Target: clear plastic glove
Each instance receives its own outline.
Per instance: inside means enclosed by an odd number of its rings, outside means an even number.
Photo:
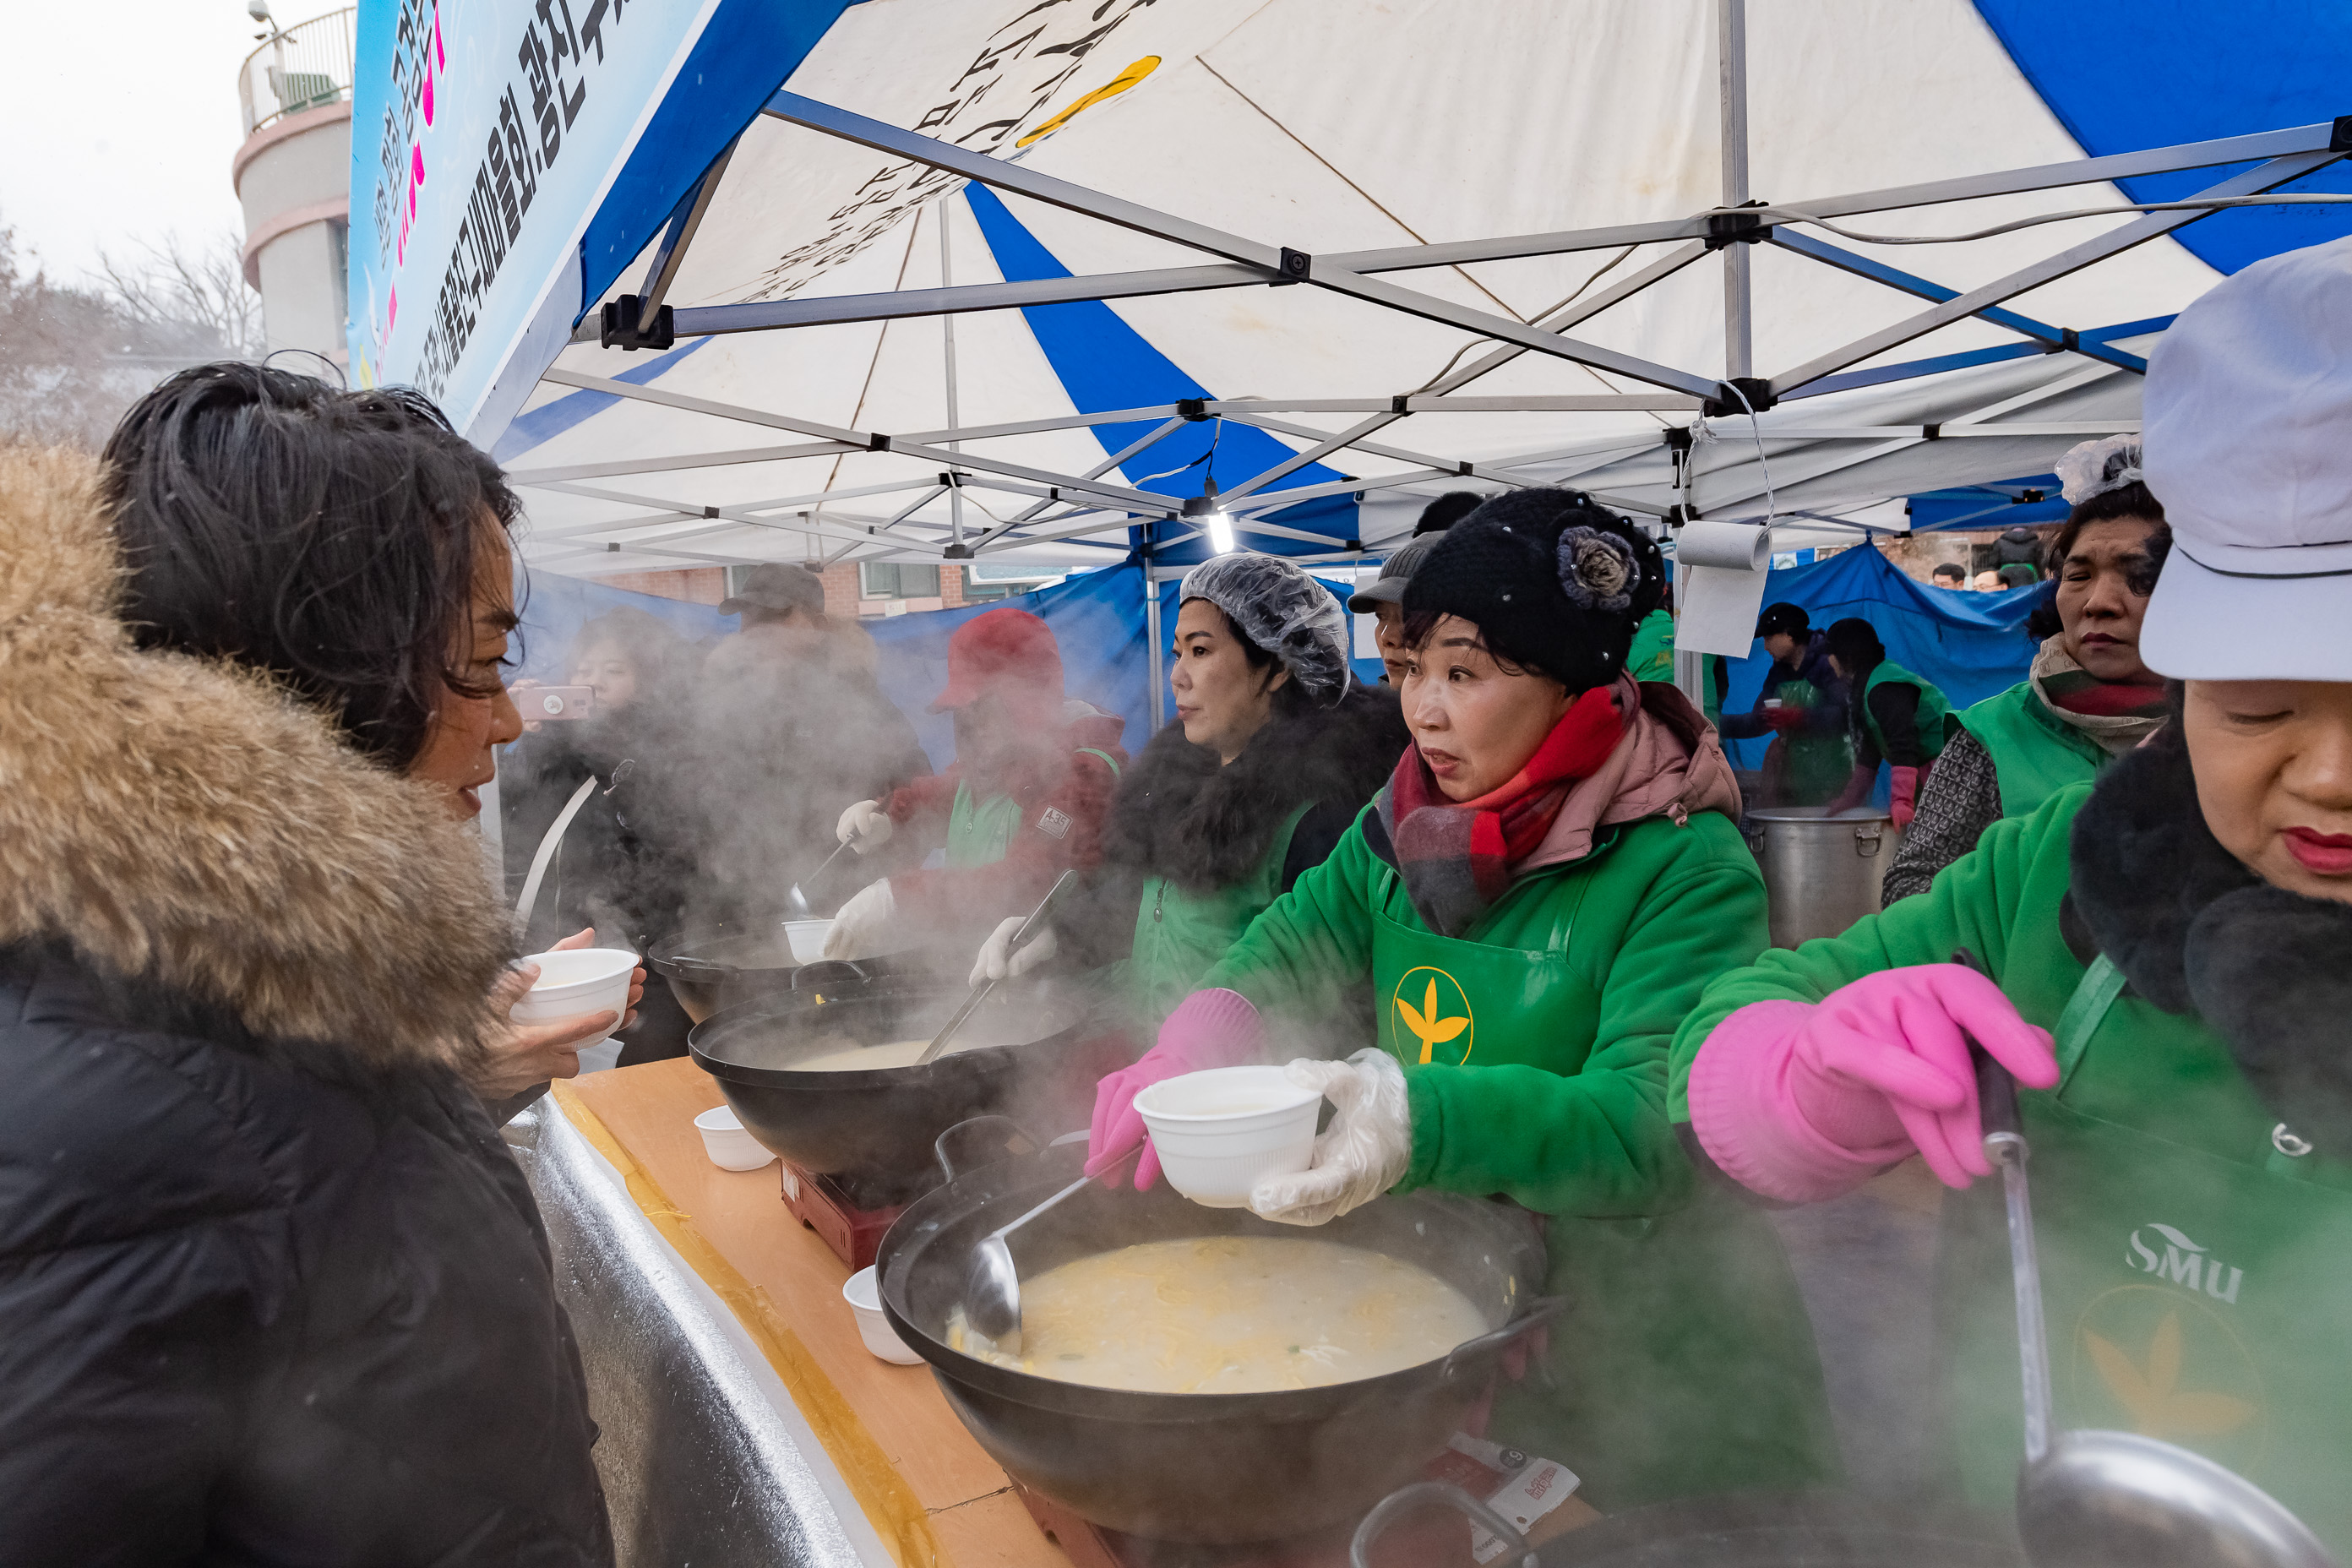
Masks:
[[[1059,941],[1050,925],[1044,925],[1017,951],[1011,949],[1013,937],[1030,917],[1017,914],[1004,919],[982,946],[967,983],[974,987],[988,982],[1003,980],[1022,975],[1056,955]]]
[[[1098,1079],[1085,1173],[1098,1177],[1146,1138],[1146,1125],[1132,1102],[1143,1088],[1185,1073],[1251,1062],[1259,1056],[1263,1030],[1256,1007],[1235,991],[1216,989],[1193,993],[1163,1020],[1155,1045],[1132,1065]],[[1145,1147],[1133,1179],[1137,1191],[1149,1190],[1161,1172],[1155,1149]]]
[[[525,963],[509,971],[493,988],[490,1001],[499,1022],[487,1041],[488,1058],[468,1074],[468,1084],[480,1098],[496,1102],[543,1083],[578,1075],[578,1049],[633,1023],[646,979],[642,966],[633,973],[625,1013],[617,1018],[611,1009],[536,1024],[518,1025],[509,1019],[512,1008],[529,991],[541,973],[537,965]],[[553,943],[551,952],[595,946],[595,932],[592,927]]]
[[[850,960],[898,951],[900,946],[896,931],[897,910],[887,879],[870,883],[845,903],[837,912],[824,944],[823,954],[827,960]]]
[[[1335,1105],[1335,1116],[1315,1141],[1311,1167],[1305,1172],[1264,1176],[1253,1187],[1248,1206],[1263,1219],[1298,1226],[1320,1226],[1379,1196],[1403,1177],[1410,1161],[1412,1138],[1406,1079],[1393,1056],[1380,1047],[1368,1047],[1341,1061],[1298,1059],[1286,1064],[1286,1077],[1298,1087],[1318,1090]]]
[[[1957,1189],[1990,1173],[1966,1030],[2027,1088],[2053,1089],[2060,1077],[2049,1033],[2025,1022],[1991,980],[1962,965],[1929,963],[1864,975],[1813,1005],[1791,1000],[1753,1003],[1717,1025],[1694,1061],[1689,1086],[1693,1130],[1719,1167],[1764,1196],[1803,1203],[1835,1195],[1916,1151],[1939,1180]]]
[[[1916,815],[1916,800],[1925,770],[1918,767],[1896,766],[1891,768],[1890,807],[1893,824],[1897,829],[1907,828]]]
[[[877,800],[861,800],[845,808],[837,820],[837,841],[849,847],[856,855],[866,855],[887,842],[894,831],[894,826],[886,808]]]

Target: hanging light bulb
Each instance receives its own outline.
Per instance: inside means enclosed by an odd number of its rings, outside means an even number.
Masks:
[[[1213,553],[1230,553],[1237,547],[1233,517],[1218,501],[1214,479],[1205,480],[1204,494],[1183,502],[1182,514],[1186,521],[1205,531]]]

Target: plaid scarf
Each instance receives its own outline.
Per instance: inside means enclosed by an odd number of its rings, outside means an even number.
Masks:
[[[1624,721],[1612,699],[1612,688],[1603,685],[1582,693],[1519,771],[1503,785],[1475,800],[1456,803],[1444,796],[1415,745],[1406,748],[1376,806],[1412,903],[1426,926],[1444,936],[1457,937],[1467,931],[1510,885],[1510,868],[1534,852],[1547,834],[1575,781],[1591,773],[1610,755],[1623,733]]]
[[[2111,754],[2119,755],[2136,747],[2168,719],[2169,711],[2163,680],[2153,677],[2146,683],[2105,682],[2091,675],[2062,650],[2062,636],[2053,636],[2040,646],[2028,677],[2059,721],[2084,733]]]

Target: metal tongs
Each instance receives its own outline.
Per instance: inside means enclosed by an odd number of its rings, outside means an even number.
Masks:
[[[2053,1434],[2047,1337],[2027,1173],[2030,1150],[2022,1132],[2014,1078],[1970,1037],[1986,1155],[2001,1172],[2012,1269],[2023,1391],[2025,1453],[2016,1489],[2020,1540],[2033,1568],[2336,1568],[2336,1560],[2294,1514],[2252,1482],[2208,1458],[2157,1438],[2118,1431],[2083,1429]],[[1952,962],[1984,973],[1970,953],[1961,949]]]
[[[943,1026],[913,1066],[920,1067],[931,1064],[1000,982],[989,979],[974,986],[970,995]],[[1009,955],[1024,945],[1037,930],[1065,889],[1076,878],[1076,870],[1065,870],[1051,887],[1036,908],[1017,930],[1007,950]]]

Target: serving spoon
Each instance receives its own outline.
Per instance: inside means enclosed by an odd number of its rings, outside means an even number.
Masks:
[[[1078,1179],[983,1237],[974,1245],[964,1297],[967,1324],[1009,1354],[1019,1355],[1022,1343],[1022,1325],[1018,1275],[1005,1239],[1009,1234],[1066,1200],[1085,1187],[1118,1170],[1142,1149],[1140,1142],[1103,1172]],[[1086,1133],[1073,1133],[1054,1141],[1058,1143],[1086,1137]]]
[[[2047,1342],[2026,1166],[2030,1150],[2021,1131],[2014,1078],[1971,1037],[1986,1155],[2001,1171],[2021,1351],[2026,1450],[2017,1485],[2017,1531],[2033,1568],[2336,1568],[2336,1561],[2296,1515],[2255,1485],[2210,1459],[2154,1437],[2112,1430],[2080,1429],[2053,1434]],[[1983,971],[1964,950],[1953,961]]]
[[[946,1022],[912,1066],[922,1067],[931,1064],[1000,982],[991,979],[973,986],[968,998]],[[1076,875],[1075,869],[1066,869],[1049,889],[1042,900],[1016,931],[1007,948],[1008,957],[1026,943]]]
[[[814,919],[813,909],[798,880],[789,887],[787,894],[787,907],[793,919]],[[808,879],[822,882],[835,862],[851,847],[845,842],[836,847]]]

